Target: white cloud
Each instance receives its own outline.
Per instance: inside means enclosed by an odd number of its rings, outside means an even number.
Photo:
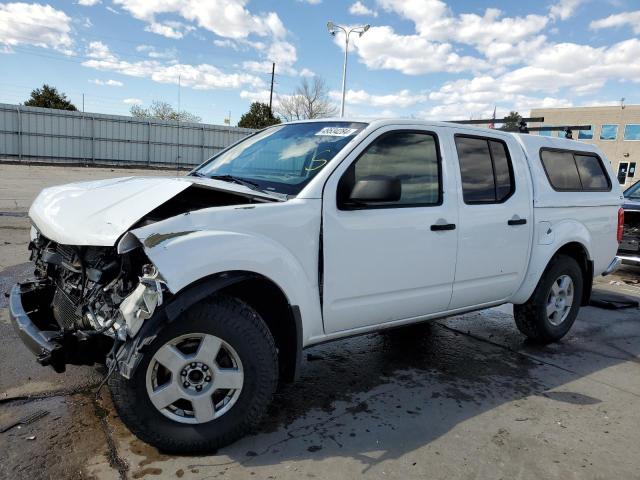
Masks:
[[[369,8],[360,1],[358,0],[350,6],[349,11],[352,15],[357,15],[370,16],[377,17],[378,15],[377,11],[375,11]]]
[[[99,86],[108,86],[121,87],[124,85],[123,82],[111,79],[104,81],[105,80],[95,79],[91,79],[93,80],[89,80],[89,82]]]
[[[123,103],[130,105],[140,105],[144,102],[140,99],[136,98],[127,98],[123,100]]]
[[[184,37],[184,33],[181,31],[165,23],[161,23],[153,22],[146,26],[144,30],[148,32],[157,34],[169,38],[176,39],[180,39]]]
[[[550,17],[555,20],[555,19],[566,20],[574,15],[576,9],[586,0],[559,0],[559,2],[549,7],[549,11]]]
[[[418,103],[427,101],[430,98],[425,94],[413,94],[408,90],[402,90],[398,92],[390,94],[380,95],[371,94],[362,89],[360,90],[347,90],[345,97],[345,103],[352,105],[363,105],[386,108],[390,107],[405,108],[412,106]],[[332,91],[329,95],[335,100],[340,102],[342,95],[340,91]]]
[[[23,45],[31,45],[43,48],[51,48],[67,54],[72,53],[73,40],[71,36],[71,18],[62,11],[49,6],[35,3],[31,4],[17,2],[13,3],[0,4],[0,44],[9,47]]]
[[[144,30],[175,39],[180,39],[188,32],[198,27],[212,32],[222,38],[213,41],[218,47],[229,47],[238,50],[242,47],[252,48],[259,51],[264,61],[276,61],[283,71],[290,69],[297,60],[296,46],[286,40],[287,30],[276,12],[254,14],[246,8],[248,0],[115,0],[112,1],[135,18],[148,23]],[[177,15],[188,23],[157,20],[160,15]],[[267,38],[270,42],[266,45],[262,42],[253,40],[252,36]]]
[[[137,46],[136,49],[137,52],[146,53],[150,58],[159,59],[172,59],[176,58],[178,53],[175,48],[160,50],[158,50],[153,46],[143,44]]]
[[[436,104],[422,114],[429,118],[454,118],[485,117],[491,114],[495,105],[500,105],[523,112],[535,107],[554,107],[571,106],[571,97],[598,92],[608,81],[627,81],[640,83],[640,39],[633,38],[607,47],[595,47],[570,43],[547,45],[530,58],[528,64],[497,76],[481,75],[473,78],[446,82],[440,89],[429,94],[429,100]]]
[[[240,97],[253,103],[254,102],[268,103],[270,94],[270,90],[266,90],[262,89],[263,90],[253,91],[242,90],[240,93]]]
[[[470,56],[462,56],[455,52],[452,44],[432,42],[418,35],[398,35],[389,25],[380,27],[371,27],[365,35],[355,41],[355,48],[362,62],[371,69],[389,69],[396,70],[409,75],[416,75],[434,72],[460,72],[488,68],[488,64],[482,59]],[[344,43],[343,39],[337,37],[336,42]]]
[[[312,5],[316,5],[322,3],[322,0],[297,0],[302,3],[307,3]]]
[[[245,73],[224,73],[216,67],[208,64],[201,64],[195,65],[178,63],[174,61],[164,63],[156,59],[145,60],[133,62],[123,60],[114,55],[107,46],[101,42],[97,41],[89,44],[87,55],[90,59],[82,63],[83,66],[103,71],[110,71],[124,75],[151,79],[156,82],[177,84],[179,76],[183,86],[201,90],[205,90],[225,88],[239,88],[246,85],[256,88],[264,86],[264,81],[259,77]]]
[[[101,0],[78,0],[78,2],[77,3],[82,6],[94,6],[101,3]]]
[[[276,37],[282,37],[287,33],[277,13],[271,12],[254,16],[245,6],[248,0],[164,0],[160,1],[152,0],[114,0],[115,4],[119,5],[137,19],[151,23],[156,23],[156,16],[163,14],[176,14],[189,21],[222,37],[231,38],[245,38],[253,33],[261,36],[272,35]]]
[[[377,0],[382,8],[414,23],[416,33],[405,35],[396,33],[391,26],[374,26],[361,38],[356,38],[354,42],[357,53],[364,64],[373,69],[390,69],[413,75],[437,72],[458,73],[468,71],[478,71],[521,62],[547,40],[541,33],[549,22],[549,17],[533,14],[520,17],[505,17],[499,9],[487,8],[482,15],[471,13],[454,14],[443,0]],[[468,53],[460,53],[457,44],[473,47],[482,56],[474,56]],[[342,39],[336,39],[337,45],[343,43]]]
[[[634,34],[640,34],[640,10],[636,11],[624,12],[619,14],[615,14],[605,18],[590,22],[590,28],[596,30],[607,28],[619,27],[628,25],[628,26],[632,27]]]

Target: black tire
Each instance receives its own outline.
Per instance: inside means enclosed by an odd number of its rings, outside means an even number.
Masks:
[[[574,323],[580,308],[584,284],[583,273],[575,258],[565,255],[557,255],[552,259],[529,300],[524,304],[513,306],[514,317],[518,329],[532,341],[545,344],[557,341],[566,335]],[[564,275],[569,276],[573,282],[573,302],[565,319],[558,325],[552,324],[547,314],[547,304],[553,284]]]
[[[251,431],[259,421],[269,405],[278,382],[278,365],[277,352],[273,338],[264,321],[251,307],[236,298],[223,295],[216,295],[191,308],[161,330],[156,338],[145,350],[145,355],[131,380],[127,380],[116,372],[108,382],[117,412],[124,423],[137,437],[164,452],[177,453],[209,453],[229,444]],[[223,415],[205,423],[197,424],[180,423],[165,416],[153,405],[147,392],[146,381],[147,368],[155,352],[172,339],[195,332],[215,335],[234,348],[241,360],[244,372],[244,382],[236,403]]]

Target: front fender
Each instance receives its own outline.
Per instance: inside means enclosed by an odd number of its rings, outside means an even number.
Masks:
[[[274,282],[283,292],[291,305],[297,305],[300,309],[305,337],[320,334],[322,324],[318,290],[317,277],[311,272],[307,273],[300,262],[286,248],[269,238],[252,233],[247,233],[217,230],[199,230],[167,233],[154,233],[146,236],[140,231],[131,231],[141,243],[147,255],[157,268],[170,291],[176,293],[194,282],[216,274],[232,271],[243,271],[261,275]]]
[[[577,243],[583,246],[586,251],[589,260],[593,260],[592,251],[592,236],[588,229],[581,223],[573,220],[563,220],[552,224],[548,222],[537,222],[534,234],[534,245],[525,278],[521,286],[508,301],[515,304],[524,303],[529,299],[553,256],[565,245],[572,243]]]

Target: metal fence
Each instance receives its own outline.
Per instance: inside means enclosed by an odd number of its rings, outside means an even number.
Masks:
[[[197,165],[233,143],[252,133],[251,129],[204,124],[171,121],[50,109],[0,103],[0,160],[36,162],[134,166],[157,166],[176,167]]]

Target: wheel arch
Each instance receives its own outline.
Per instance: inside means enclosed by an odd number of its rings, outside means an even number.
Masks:
[[[293,381],[298,377],[302,357],[303,327],[299,305],[291,304],[283,289],[275,282],[261,274],[249,271],[229,271],[214,274],[197,280],[186,286],[172,296],[156,315],[146,321],[136,337],[124,345],[118,355],[120,372],[126,378],[132,378],[142,357],[144,346],[152,341],[157,331],[163,324],[174,321],[184,312],[197,303],[217,293],[223,293],[237,298],[252,307],[264,320],[275,341],[278,354],[280,378],[286,381]]]
[[[563,244],[547,245],[538,245],[534,247],[534,252],[530,261],[529,270],[524,282],[511,299],[511,303],[518,304],[522,304],[529,300],[535,289],[545,273],[558,255],[566,255],[575,259],[580,267],[583,274],[583,289],[581,301],[581,305],[585,306],[589,304],[593,282],[593,275],[594,271],[593,260],[586,239],[582,238],[567,239]],[[538,267],[532,268],[533,264]]]

